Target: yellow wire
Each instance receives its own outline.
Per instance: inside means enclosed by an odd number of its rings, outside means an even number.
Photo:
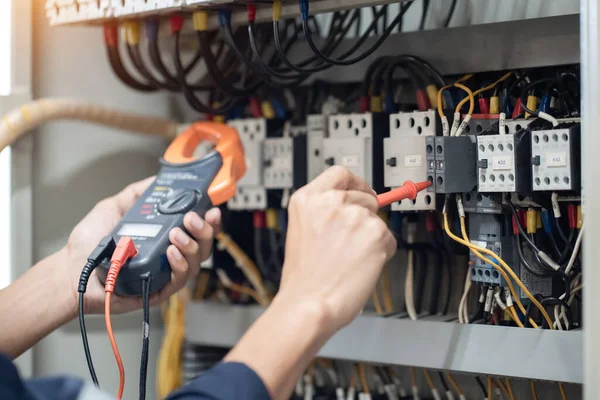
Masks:
[[[165,320],[165,335],[162,343],[157,362],[157,374],[162,378],[157,381],[157,395],[159,399],[165,398],[172,392],[182,385],[183,381],[181,373],[181,351],[185,335],[185,311],[186,295],[183,291],[170,297]]]
[[[507,388],[504,384],[500,378],[496,378],[494,383],[505,393],[506,393],[510,400],[514,400],[513,399],[510,394],[510,393]]]
[[[368,394],[370,393],[366,376],[365,366],[362,363],[358,365],[360,379],[363,391],[363,393]]]
[[[440,117],[441,118],[445,117],[444,116],[443,109],[443,102],[442,95],[443,91],[447,89],[452,87],[454,85],[447,85],[441,88],[440,88],[437,94],[437,110]],[[465,81],[469,79],[474,75],[472,74],[466,74],[455,82],[456,83],[460,83]]]
[[[463,393],[462,391],[451,374],[447,373],[446,372],[446,376],[451,385],[460,397],[461,395],[462,397]]]
[[[515,301],[525,315],[526,311],[518,296],[516,296],[516,292],[514,286],[505,271],[496,264],[489,259],[480,254],[478,250],[487,251],[489,250],[476,246],[472,244],[468,240],[468,236],[465,236],[466,240],[461,239],[455,235],[450,231],[448,221],[447,214],[443,214],[444,224],[444,229],[448,236],[455,241],[464,245],[471,249],[476,256],[496,269],[506,281],[513,296]],[[533,320],[530,319],[530,321],[534,327],[538,327]],[[492,254],[497,257],[495,253],[488,251]]]
[[[415,370],[412,366],[409,370],[411,382],[411,386],[413,387],[417,387],[417,382],[416,377]]]
[[[538,398],[535,383],[534,381],[530,381],[530,385],[532,394],[533,400],[538,400]]]
[[[493,251],[471,244],[466,234],[465,217],[460,217],[461,230],[465,241],[460,241],[468,247],[481,259],[492,266],[499,271],[503,270],[497,265],[484,257],[480,253],[484,253],[489,255],[496,259],[522,290],[531,301],[540,311],[549,325],[551,330],[554,330],[552,320],[544,308],[535,297],[534,297],[504,260],[497,255]],[[513,295],[515,301],[524,315],[527,313],[524,307],[516,293],[512,284],[509,280],[505,278]],[[532,326],[537,327],[536,323],[532,323]],[[445,223],[447,223],[447,215],[445,218]],[[529,322],[533,322],[531,318]]]
[[[495,82],[485,87],[479,89],[474,92],[473,91],[473,96],[476,96],[486,91],[493,89],[500,83],[504,81],[510,77],[513,73],[514,72],[510,72],[504,75]],[[462,100],[458,104],[457,108],[457,112],[464,106],[468,100],[470,99],[466,98]]]
[[[393,298],[392,300],[391,288],[390,273],[389,264],[386,264],[384,267],[381,280],[383,297],[384,308],[386,313],[391,313],[394,311]]]
[[[206,272],[200,272],[194,293],[194,294],[193,298],[197,300],[201,300],[204,298],[208,285],[210,278],[210,274]]]
[[[516,400],[514,394],[510,380],[511,379],[506,378],[506,386],[508,390],[509,396],[511,400]]]
[[[515,322],[518,327],[524,328],[524,326],[523,324],[518,317],[514,308],[514,306],[512,306],[507,308],[508,315],[509,315],[511,319]]]
[[[475,103],[474,95],[471,89],[464,85],[460,83],[454,83],[454,85],[452,85],[461,89],[467,93],[468,97],[467,99],[470,103],[468,114],[472,115],[474,111]],[[455,114],[460,112],[460,107],[459,107],[461,103],[458,104],[455,110]]]
[[[376,290],[376,288],[373,292],[372,297],[375,309],[378,315],[379,314],[383,314],[384,312],[383,308],[382,308],[380,300]]]
[[[438,91],[437,96],[437,110],[440,117],[441,118],[445,117],[443,110],[443,100],[442,95],[443,91],[451,87],[452,87],[452,85],[448,85],[443,87]]]
[[[351,388],[355,388],[357,383],[357,374],[356,369],[354,366],[352,369],[352,373],[349,386]]]
[[[567,398],[566,391],[563,384],[562,383],[558,383],[561,394],[562,400],[568,400]]]
[[[425,378],[430,389],[432,391],[436,390],[435,384],[434,384],[432,379],[427,369],[423,369],[423,370],[425,377]]]
[[[493,400],[493,385],[492,378],[488,376],[487,380],[488,386],[488,400]]]
[[[230,284],[225,286],[229,289],[238,292],[242,294],[245,294],[253,298],[258,304],[265,305],[262,298],[258,295],[258,292],[252,289],[245,286],[233,283]]]

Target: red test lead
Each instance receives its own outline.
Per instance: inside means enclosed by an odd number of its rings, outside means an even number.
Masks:
[[[415,183],[411,181],[406,181],[403,186],[397,188],[385,193],[380,194],[377,196],[378,204],[380,208],[387,206],[395,202],[400,201],[406,199],[414,200],[419,192],[420,192],[431,186],[432,183],[429,181]]]

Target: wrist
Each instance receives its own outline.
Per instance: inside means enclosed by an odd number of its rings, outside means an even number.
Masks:
[[[304,331],[310,326],[310,331],[305,331],[311,336],[318,342],[324,342],[330,338],[337,330],[333,323],[334,319],[330,307],[327,306],[326,302],[313,299],[299,298],[291,296],[287,296],[285,292],[276,295],[268,311],[279,313],[284,313],[289,320],[288,324],[293,325],[298,324],[302,325]]]
[[[64,314],[65,319],[70,320],[74,319],[77,315],[78,307],[78,298],[77,287],[78,277],[73,274],[73,262],[67,248],[64,247],[40,262],[48,265],[44,268],[48,268],[50,275],[49,285],[54,288],[55,304]]]

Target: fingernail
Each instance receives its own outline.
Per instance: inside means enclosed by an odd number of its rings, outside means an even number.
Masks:
[[[213,208],[207,212],[205,216],[207,220],[220,220],[221,218],[221,210],[218,208]]]
[[[190,222],[193,228],[197,230],[201,230],[203,228],[204,222],[196,213],[192,213],[192,215],[190,221]]]
[[[180,251],[176,248],[172,248],[171,251],[172,255],[175,259],[179,261],[179,260],[183,259],[183,256]]]
[[[175,234],[175,240],[180,244],[185,246],[189,244],[190,240],[190,239],[183,231],[179,230],[177,230]]]

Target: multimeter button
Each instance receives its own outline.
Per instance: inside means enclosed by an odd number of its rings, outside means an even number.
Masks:
[[[171,194],[158,205],[158,211],[162,214],[179,214],[188,212],[195,207],[200,197],[200,194],[193,190],[188,190],[184,189],[175,191]]]

